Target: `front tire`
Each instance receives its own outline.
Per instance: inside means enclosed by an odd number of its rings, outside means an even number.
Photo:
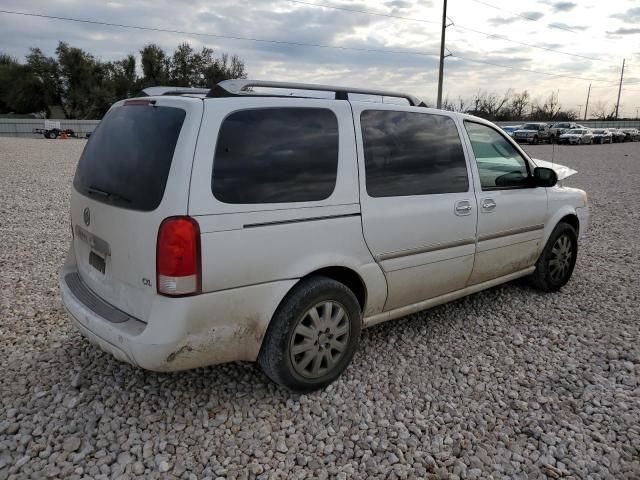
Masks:
[[[325,387],[338,378],[350,363],[358,347],[362,323],[360,306],[353,292],[343,284],[327,277],[317,276],[303,280],[287,295],[276,311],[265,336],[258,358],[258,363],[266,375],[275,382],[297,392],[307,392]]]
[[[571,277],[576,263],[578,246],[577,239],[577,231],[570,225],[561,221],[556,227],[552,233],[543,251],[536,264],[536,269],[531,276],[531,280],[533,285],[540,290],[547,292],[555,292],[567,284]]]

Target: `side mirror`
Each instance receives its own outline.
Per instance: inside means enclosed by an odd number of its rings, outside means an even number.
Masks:
[[[536,187],[552,187],[557,184],[558,178],[556,173],[553,169],[542,167],[535,167],[533,174],[533,185]]]

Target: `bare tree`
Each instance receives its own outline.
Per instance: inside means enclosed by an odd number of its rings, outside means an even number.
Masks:
[[[590,109],[589,108],[590,115],[600,120],[608,120],[615,119],[615,105],[609,103],[604,101],[598,101],[593,103]]]
[[[444,110],[451,111],[456,111],[455,109],[456,105],[449,101],[449,98],[448,93],[442,104],[442,107],[440,107]]]
[[[508,116],[508,113],[506,108],[509,104],[512,93],[512,89],[508,89],[502,96],[484,91],[478,89],[471,102],[474,107],[470,112],[481,117],[491,119],[497,119]],[[460,99],[461,105],[464,105],[464,101]]]
[[[467,101],[460,96],[458,98],[457,104],[456,111],[461,112],[465,112],[467,107]]]
[[[541,104],[538,100],[532,108],[531,120],[535,120],[544,121],[557,120],[562,108],[558,101],[558,97],[556,92],[552,92]]]
[[[523,92],[514,95],[511,104],[511,111],[512,119],[520,120],[524,118],[526,110],[530,102],[530,96],[527,90],[524,90]]]

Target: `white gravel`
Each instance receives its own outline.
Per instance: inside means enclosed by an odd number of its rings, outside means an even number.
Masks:
[[[83,339],[69,324],[60,305],[56,273],[62,263],[70,236],[68,205],[70,181],[84,141],[0,138],[0,478],[279,478],[435,478],[439,479],[640,478],[640,285],[640,143],[556,148],[556,160],[580,170],[571,183],[589,191],[594,223],[582,243],[574,278],[559,294],[542,295],[521,281],[368,330],[363,335],[362,348],[344,377],[324,391],[302,396],[274,386],[251,363],[234,364],[174,374],[151,374],[118,362]],[[535,156],[550,159],[551,146],[530,147]]]

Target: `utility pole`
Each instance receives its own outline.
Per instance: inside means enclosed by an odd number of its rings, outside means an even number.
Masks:
[[[625,63],[625,59],[623,59],[622,69],[621,74],[619,88],[618,96],[616,105],[615,114],[615,118],[617,121],[618,117],[618,113],[620,98],[621,93],[621,89],[623,78]]]
[[[584,121],[588,120],[587,119],[587,116],[589,100],[591,87],[591,83],[589,86],[588,92],[585,109],[584,117]]]
[[[437,107],[439,110],[442,106],[442,99],[443,77],[444,62],[445,54],[444,56],[445,44],[446,20],[447,4],[447,0],[443,0],[443,12],[442,16],[441,39],[440,53],[439,72],[438,88],[437,99]]]

